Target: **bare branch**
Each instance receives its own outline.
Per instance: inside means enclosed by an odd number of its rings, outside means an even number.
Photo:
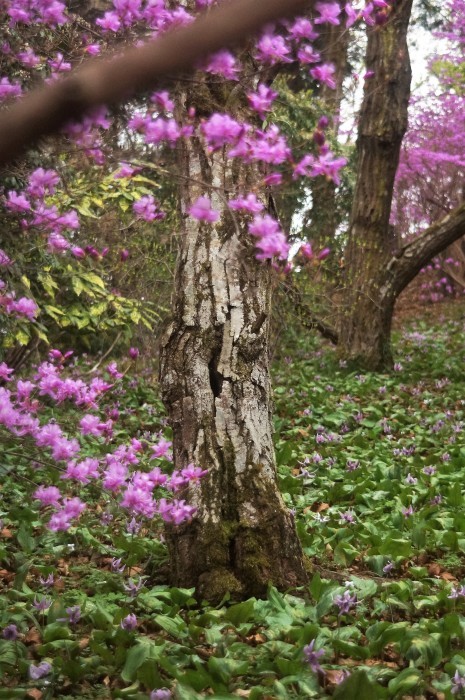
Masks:
[[[465,233],[465,203],[448,214],[445,218],[429,227],[415,239],[403,247],[387,266],[388,271],[393,275],[393,286],[396,296],[400,293],[428,262],[452,243],[462,237]]]
[[[291,281],[282,286],[294,305],[295,310],[302,325],[306,328],[312,330],[317,330],[321,336],[330,341],[337,346],[339,338],[337,331],[321,319],[315,316],[309,305],[304,302],[301,292]]]
[[[131,48],[116,56],[103,59],[91,59],[64,79],[32,91],[0,115],[0,166],[17,156],[40,137],[55,132],[71,119],[78,119],[85,111],[102,104],[116,104],[135,94],[165,83],[180,74],[193,71],[199,59],[224,47],[241,43],[267,23],[285,16],[296,15],[299,11],[312,9],[315,0],[231,0],[205,13],[190,25],[170,32],[140,48]]]

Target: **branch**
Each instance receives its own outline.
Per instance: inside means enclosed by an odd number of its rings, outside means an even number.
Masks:
[[[250,35],[256,32],[265,24],[286,16],[293,16],[304,9],[311,10],[315,0],[232,0],[204,13],[190,25],[170,32],[140,48],[131,48],[118,55],[101,59],[90,59],[64,79],[34,90],[18,101],[0,115],[0,166],[17,156],[39,138],[57,131],[68,121],[78,119],[88,110],[99,105],[113,105],[121,102],[133,95],[167,82],[181,73],[192,72],[200,59],[224,47],[242,43]]]
[[[393,275],[393,287],[396,296],[414,279],[419,272],[429,261],[455,241],[462,237],[465,233],[465,203],[448,214],[445,218],[429,227],[425,231],[412,241],[404,246],[390,262],[387,267],[388,272]]]
[[[315,316],[308,305],[303,301],[301,293],[293,283],[291,282],[283,286],[286,292],[292,301],[301,323],[306,328],[312,330],[316,330],[326,339],[330,340],[334,345],[338,345],[339,337],[337,331],[322,320]]]

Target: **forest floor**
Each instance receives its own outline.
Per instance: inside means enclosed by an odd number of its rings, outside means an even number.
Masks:
[[[138,532],[121,510],[109,512],[110,503],[94,483],[82,487],[90,510],[87,520],[65,532],[51,532],[44,525],[32,493],[40,483],[60,483],[59,474],[31,459],[26,444],[3,444],[0,499],[0,698],[102,698],[175,698],[181,700],[243,698],[254,700],[325,698],[367,700],[385,698],[449,699],[465,695],[465,378],[465,303],[455,302],[412,313],[400,305],[395,326],[395,371],[384,374],[353,374],[340,365],[332,348],[315,337],[290,336],[274,368],[275,432],[279,480],[285,503],[294,511],[303,549],[313,569],[309,586],[286,594],[270,588],[266,600],[224,601],[216,607],[197,603],[192,591],[166,586],[166,554],[161,527],[143,525]],[[118,396],[119,416],[114,439],[123,445],[132,437],[153,437],[163,426],[163,417],[155,386],[123,377]],[[73,408],[65,403],[48,409],[59,422],[75,425]],[[135,614],[134,629],[123,621]],[[41,663],[51,667],[38,679]]]

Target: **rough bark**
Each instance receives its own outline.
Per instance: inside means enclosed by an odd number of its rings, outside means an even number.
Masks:
[[[383,288],[386,265],[395,251],[396,243],[389,222],[395,175],[403,136],[406,130],[411,73],[407,42],[407,36],[412,0],[404,0],[394,4],[392,13],[386,26],[369,30],[366,61],[367,70],[374,70],[374,79],[366,81],[363,102],[360,115],[357,145],[358,170],[349,228],[349,238],[345,258],[346,288],[340,323],[339,343],[341,355],[349,361],[376,370],[391,364],[390,330],[395,298],[387,297]]]
[[[235,598],[263,594],[269,582],[283,589],[303,584],[306,580],[301,551],[292,516],[278,492],[272,434],[268,342],[271,284],[270,267],[255,260],[252,240],[244,223],[236,219],[225,206],[228,194],[249,191],[259,177],[257,167],[227,160],[223,151],[209,154],[200,140],[191,139],[180,153],[182,181],[180,200],[183,221],[174,295],[174,317],[163,343],[161,362],[162,395],[173,431],[174,462],[177,469],[192,463],[209,470],[208,475],[182,495],[199,509],[192,523],[170,529],[167,535],[174,585],[196,587],[198,596],[217,602],[229,591]],[[198,114],[220,108],[220,103],[230,97],[230,91],[205,82],[193,95]],[[209,194],[215,209],[223,213],[217,224],[202,223],[184,215],[197,196]]]

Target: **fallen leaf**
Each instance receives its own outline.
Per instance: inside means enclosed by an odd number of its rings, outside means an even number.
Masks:
[[[449,572],[445,571],[440,574],[440,578],[446,581],[458,583],[458,579],[452,574]]]
[[[428,566],[428,573],[433,576],[439,576],[442,570],[441,566],[438,563],[434,562]]]
[[[79,648],[82,649],[86,648],[88,646],[90,638],[89,637],[85,637],[79,640]]]
[[[28,690],[26,696],[27,698],[31,698],[34,700],[40,700],[43,696],[43,692],[37,688],[33,688]]]
[[[24,641],[29,644],[36,644],[41,642],[41,635],[37,628],[33,627],[29,629],[24,638]]]

